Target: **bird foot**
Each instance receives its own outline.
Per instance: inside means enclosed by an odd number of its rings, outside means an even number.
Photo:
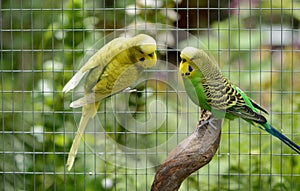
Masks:
[[[135,89],[133,89],[129,87],[127,87],[127,88],[121,91],[121,93],[128,93],[137,92],[137,89],[133,88]]]
[[[216,131],[217,129],[217,128],[215,124],[213,123],[217,120],[214,118],[208,118],[210,119],[201,122],[200,127],[202,127],[209,124],[209,125],[215,129]]]

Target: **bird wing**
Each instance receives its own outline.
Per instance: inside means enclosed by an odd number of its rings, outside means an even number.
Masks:
[[[230,89],[232,90],[228,91],[232,93],[227,93],[227,99],[229,103],[227,104],[227,108],[226,110],[227,112],[240,117],[246,120],[253,121],[259,123],[265,123],[267,122],[266,118],[258,113],[257,109],[266,112],[264,109],[248,97],[241,89],[236,86],[229,83],[230,87],[231,88],[227,88],[227,90]],[[233,100],[233,96],[234,98],[234,103],[231,103],[230,100]]]
[[[266,123],[267,121],[265,117],[264,116],[257,113],[252,110],[249,106],[245,105],[241,106],[232,106],[225,111],[231,114],[242,118],[248,121],[253,121],[259,123]]]
[[[115,55],[122,51],[122,47],[124,46],[124,41],[127,40],[123,37],[119,37],[111,41],[95,53],[84,65],[71,79],[64,87],[62,91],[66,93],[75,88],[76,87],[87,72],[96,67],[101,68],[98,71],[100,74],[103,69]],[[112,49],[114,49],[117,51],[112,51]]]

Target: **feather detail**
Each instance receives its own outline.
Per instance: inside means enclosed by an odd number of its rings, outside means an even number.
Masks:
[[[62,92],[66,93],[75,88],[81,80],[85,74],[87,72],[83,72],[83,71],[81,68],[71,79],[64,87],[62,91]]]
[[[298,153],[299,155],[300,153],[300,146],[299,146],[294,142],[281,133],[273,127],[272,126],[272,125],[268,123],[263,123],[265,124],[260,124],[263,129],[280,140],[287,145],[292,149]]]
[[[72,145],[69,152],[66,166],[67,166],[68,171],[70,171],[72,167],[75,160],[76,155],[78,150],[79,145],[85,129],[88,124],[89,120],[93,118],[96,115],[98,107],[100,102],[95,102],[97,103],[85,105],[82,109],[82,114],[77,132],[76,131],[76,136],[74,137]]]
[[[97,102],[105,98],[110,96],[112,94],[110,93],[105,94],[99,93],[90,93],[81,98],[77,100],[72,102],[70,105],[70,107],[74,108],[83,107],[85,105]]]
[[[79,83],[87,72],[96,67],[102,66],[100,72],[99,70],[99,74],[103,68],[104,68],[105,64],[121,51],[124,50],[126,46],[122,46],[126,39],[124,37],[120,37],[111,41],[106,45],[94,54],[85,64],[71,79],[64,87],[62,91],[66,93],[75,88]],[[108,55],[105,60],[101,58],[106,53],[112,48],[116,48],[116,49],[120,51],[110,51],[114,54],[106,54],[107,55]],[[123,49],[117,47],[124,47]]]

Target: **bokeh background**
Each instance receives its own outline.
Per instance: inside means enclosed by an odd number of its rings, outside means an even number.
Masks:
[[[250,96],[271,112],[268,118],[273,125],[300,145],[300,0],[294,0],[207,0],[203,1],[171,0],[90,0],[55,1],[49,0],[1,0],[0,8],[0,96],[1,119],[0,150],[0,190],[150,190],[155,173],[156,167],[181,140],[192,132],[198,121],[200,110],[186,97],[177,71],[180,49],[187,45],[203,48],[216,60],[225,76],[244,90]],[[180,190],[300,190],[300,157],[289,148],[267,134],[241,120],[230,121],[224,120],[220,148],[211,162],[185,180]],[[69,173],[65,166],[67,155],[77,127],[80,110],[73,110],[68,106],[75,94],[62,94],[61,89],[77,70],[90,50],[99,48],[113,38],[130,32],[137,33],[141,32],[150,34],[157,40],[159,61],[156,67],[147,71],[135,85],[137,91],[114,96],[102,102],[98,115],[98,125],[91,125],[87,131],[86,142],[82,141],[74,167]],[[152,126],[146,131],[135,126],[139,122]],[[99,121],[105,131],[98,131]],[[132,118],[134,123],[128,120],[128,116]],[[128,126],[136,128],[128,130]]]

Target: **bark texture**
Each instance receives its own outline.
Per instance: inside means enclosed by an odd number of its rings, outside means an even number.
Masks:
[[[183,181],[191,174],[210,162],[213,157],[218,149],[221,135],[222,119],[214,119],[209,111],[202,111],[202,115],[200,121],[199,121],[195,130],[193,133],[181,142],[171,151],[169,155],[166,159],[160,166],[155,176],[151,189],[153,191],[175,191],[179,189]]]

